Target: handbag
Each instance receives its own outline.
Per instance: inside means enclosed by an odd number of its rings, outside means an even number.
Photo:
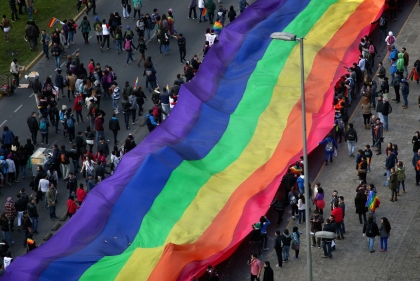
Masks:
[[[86,143],[90,145],[93,145],[94,143],[94,141],[92,140],[86,140]]]
[[[137,2],[135,7],[135,11],[136,10],[140,11],[142,6],[141,6],[140,2]]]
[[[292,242],[292,250],[299,250],[300,248],[300,244],[293,244]]]

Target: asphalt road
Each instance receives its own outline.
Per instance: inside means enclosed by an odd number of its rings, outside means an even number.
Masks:
[[[143,67],[138,67],[136,62],[126,66],[127,55],[124,51],[120,54],[116,53],[115,44],[111,41],[110,50],[106,50],[102,53],[97,43],[94,32],[90,32],[90,44],[84,45],[82,35],[79,31],[75,36],[75,44],[66,50],[68,54],[74,54],[75,50],[80,50],[80,60],[86,67],[90,59],[94,59],[95,63],[99,62],[103,68],[106,64],[112,66],[118,77],[117,81],[122,88],[126,80],[132,85],[138,76],[141,87],[145,88],[145,80],[143,76]],[[205,41],[204,36],[206,28],[211,27],[209,23],[188,19],[188,10],[189,0],[179,0],[175,2],[170,0],[143,0],[142,14],[152,13],[154,8],[157,8],[160,14],[165,13],[170,8],[174,9],[175,29],[187,39],[187,59],[190,60],[194,54],[200,54]],[[36,108],[35,99],[30,89],[18,89],[9,97],[5,96],[0,101],[0,127],[7,125],[19,138],[21,143],[25,143],[30,134],[25,121]],[[147,43],[146,56],[151,56],[157,73],[157,81],[161,88],[167,84],[172,85],[177,73],[183,73],[183,66],[180,62],[178,49],[175,38],[171,40],[168,56],[159,55],[158,44],[155,37]],[[38,204],[38,211],[40,215],[38,230],[39,234],[34,236],[37,244],[43,243],[42,238],[56,222],[49,220],[49,211],[43,209],[42,204]],[[25,180],[20,178],[18,183],[2,188],[0,196],[0,204],[4,204],[8,196],[16,200],[16,195],[22,187],[30,192],[28,172]],[[43,57],[28,71],[37,71],[40,75],[42,83],[48,75],[54,80],[55,74],[55,64],[53,59],[48,60]],[[100,19],[108,19],[110,13],[116,11],[122,16],[122,8],[119,1],[111,1],[98,0],[96,11]],[[120,144],[130,132],[134,134],[138,144],[148,133],[147,127],[138,127],[138,120],[134,126],[130,126],[130,130],[122,129],[119,134]],[[12,236],[16,244],[11,247],[13,258],[27,252],[22,246],[23,240],[23,232],[13,231]],[[66,201],[63,196],[67,191],[64,183],[61,179],[57,187],[60,194],[56,212],[59,217],[66,212]],[[61,134],[55,134],[54,128],[50,128],[49,137],[49,146],[65,144],[67,150],[70,146],[68,140]],[[101,101],[101,108],[107,112],[105,134],[108,139],[113,135],[107,130],[107,123],[112,113],[112,104],[111,100]],[[228,9],[232,4],[239,15],[238,0],[224,0],[222,4]],[[130,19],[122,20],[123,27],[129,24],[133,31],[136,20]],[[147,110],[153,106],[150,100],[151,95],[145,90],[148,100],[143,108]],[[60,109],[62,105],[73,106],[73,104],[66,99],[62,99],[57,103]],[[86,121],[76,126],[76,131],[84,131],[88,125]],[[74,5],[70,5],[68,9],[74,9],[70,14],[76,14],[76,1],[72,1]],[[53,28],[39,27],[51,34]],[[119,123],[124,124],[122,114],[118,114]],[[95,20],[91,12],[88,18],[92,24]],[[20,78],[20,84],[28,83],[25,78]],[[133,53],[134,59],[139,59],[138,51]],[[61,59],[63,73],[65,72],[64,59]],[[88,112],[84,109],[82,113],[84,117]],[[38,134],[38,141],[40,144],[40,134]],[[80,175],[78,181],[83,182]],[[79,23],[81,19],[75,21]]]

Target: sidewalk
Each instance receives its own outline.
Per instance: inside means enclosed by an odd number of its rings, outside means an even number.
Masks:
[[[325,192],[326,207],[324,211],[324,220],[330,214],[329,201],[334,188],[345,198],[346,208],[345,226],[346,232],[345,239],[337,241],[336,251],[333,251],[333,260],[320,258],[324,250],[311,247],[313,264],[313,280],[362,280],[366,281],[375,280],[418,280],[418,271],[416,267],[420,261],[420,245],[415,242],[420,240],[420,207],[417,200],[420,196],[420,188],[415,185],[415,176],[411,162],[413,153],[411,139],[419,127],[418,95],[420,91],[420,86],[410,80],[410,92],[408,109],[402,109],[402,102],[398,104],[390,100],[393,111],[389,118],[389,131],[384,133],[383,155],[377,156],[375,152],[372,159],[371,172],[367,177],[367,182],[376,185],[381,203],[376,215],[379,224],[381,217],[387,217],[392,227],[387,253],[379,252],[379,237],[375,239],[375,253],[370,254],[366,244],[366,238],[362,236],[362,226],[359,222],[354,205],[355,190],[358,183],[355,165],[355,158],[348,157],[346,143],[339,144],[338,156],[332,165],[322,167],[316,181],[321,182]],[[384,172],[384,166],[386,157],[384,150],[388,142],[398,144],[399,149],[398,160],[403,161],[406,168],[406,194],[402,194],[397,202],[390,202],[390,190],[383,186],[385,181]],[[410,56],[409,69],[420,56],[420,51],[418,47],[420,43],[419,30],[420,7],[416,4],[413,10],[397,38],[398,48],[406,47]],[[303,280],[307,279],[306,262],[306,238],[303,234],[300,238],[302,242],[299,261],[289,261],[280,269],[274,267],[275,280]],[[363,120],[359,104],[351,119],[358,134],[359,140],[355,149],[361,149],[367,144],[371,144],[371,131],[363,129]],[[268,258],[273,266],[277,263],[275,253]],[[291,221],[288,226],[289,230],[296,225],[296,221]],[[390,89],[389,99],[394,97],[394,90]],[[389,62],[383,64],[389,73]],[[299,229],[305,234],[304,224]]]
[[[414,264],[420,263],[420,245],[410,243],[419,239],[420,222],[420,209],[416,200],[420,195],[420,188],[415,185],[415,175],[411,164],[412,154],[411,138],[420,126],[419,120],[420,114],[417,101],[420,90],[420,85],[410,81],[409,109],[402,110],[402,102],[398,104],[390,100],[393,111],[389,117],[389,131],[384,133],[384,143],[382,147],[382,155],[377,156],[375,151],[372,159],[371,172],[367,176],[367,183],[373,183],[377,188],[381,204],[377,212],[377,219],[388,217],[392,228],[387,253],[379,253],[379,236],[375,240],[375,253],[369,254],[366,238],[362,236],[362,227],[355,212],[354,199],[358,182],[355,159],[348,156],[346,143],[339,144],[338,156],[331,165],[323,166],[316,177],[310,176],[310,182],[321,182],[325,192],[324,221],[330,214],[329,203],[332,191],[336,189],[345,198],[346,208],[345,227],[347,233],[344,240],[338,240],[332,259],[322,259],[323,249],[311,248],[312,255],[313,281],[336,280],[361,280],[365,281],[378,280],[419,280]],[[270,250],[263,253],[262,262],[269,260],[275,274],[274,280],[307,280],[306,235],[302,234],[299,261],[291,259],[280,268],[276,268],[277,258],[272,248],[274,241],[274,230],[291,229],[296,225],[305,234],[305,224],[297,225],[297,221],[291,220],[290,208],[286,208],[281,227],[275,227],[276,213],[271,209],[267,215],[273,224],[268,227],[269,240],[268,245]],[[406,1],[404,12],[399,13],[399,21],[389,21],[389,29],[398,34],[397,41],[398,50],[405,46],[410,56],[409,71],[420,54],[419,46],[420,42],[419,31],[420,8],[417,1]],[[385,183],[384,168],[386,156],[384,150],[388,142],[397,143],[399,148],[398,160],[404,161],[406,169],[406,194],[401,195],[398,202],[390,202],[390,190],[382,185]],[[222,280],[230,279],[236,281],[249,280],[249,266],[245,265],[253,251],[246,238],[230,258],[218,266]],[[354,125],[359,137],[356,149],[362,149],[367,144],[371,144],[371,131],[364,129],[360,103],[349,108],[350,113],[355,108],[350,120]],[[376,58],[375,64],[387,58],[385,43],[379,44],[379,33],[377,29],[372,36],[379,53]],[[324,158],[324,154],[316,150],[317,154],[312,153],[309,158],[318,157]],[[384,65],[389,76],[390,64],[386,61]],[[310,168],[310,175],[317,169],[315,163]],[[394,90],[390,89],[389,98],[395,97]],[[290,256],[294,255],[294,251],[290,250]]]

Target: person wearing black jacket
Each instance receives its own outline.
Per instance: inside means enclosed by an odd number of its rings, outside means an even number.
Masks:
[[[180,56],[180,61],[182,65],[184,60],[185,62],[186,50],[186,40],[182,33],[180,33],[178,39],[178,44]]]
[[[348,152],[350,157],[354,157],[354,151],[356,142],[357,144],[358,139],[356,130],[353,128],[353,124],[349,122],[348,127],[350,127],[346,130],[345,139],[346,143],[347,141],[348,148]]]
[[[142,88],[139,86],[139,88],[133,91],[133,95],[136,96],[136,101],[138,105],[139,109],[138,117],[139,116],[141,116],[143,112],[143,108],[144,100],[148,100],[143,91],[142,92]]]
[[[283,259],[282,255],[283,243],[281,236],[280,231],[275,231],[275,235],[274,248],[277,256],[278,262],[278,264],[276,264],[276,267],[282,267],[282,263]]]
[[[17,198],[18,198],[16,202],[15,201],[15,206],[16,210],[18,213],[18,230],[20,230],[23,213],[26,209],[28,202],[28,200],[23,198],[22,197],[20,193],[18,195],[17,193]]]
[[[38,122],[36,118],[36,112],[32,112],[31,116],[29,118],[28,116],[27,123],[28,127],[31,133],[31,138],[34,145],[38,144],[37,143],[36,138],[37,140],[37,135],[39,128]]]
[[[333,239],[326,238],[322,238],[322,245],[324,252],[323,258],[328,258],[326,257],[332,258],[331,246]],[[325,224],[322,230],[330,232],[335,233],[335,225],[329,220],[331,219],[327,219]]]
[[[261,256],[261,245],[262,247],[261,238],[261,233],[260,224],[259,222],[252,225],[253,230],[251,233],[251,237],[250,242],[253,246],[253,252],[258,253],[258,256]]]
[[[377,225],[374,221],[373,218],[374,217],[370,215],[368,218],[368,219],[367,223],[364,224],[363,229],[363,236],[365,236],[367,237],[367,241],[370,252],[371,253],[375,252],[374,247],[375,237],[379,235],[379,230]]]
[[[387,131],[388,131],[388,116],[390,112],[391,114],[392,108],[387,99],[383,98],[383,101],[382,114],[384,122],[384,130]]]
[[[37,211],[37,208],[35,204],[36,203],[36,199],[34,198],[32,198],[30,202],[27,205],[27,209],[28,215],[32,221],[33,225],[32,231],[34,232],[32,233],[38,234],[37,229],[38,225],[38,221],[39,215]]]
[[[265,261],[264,264],[264,274],[263,281],[274,281],[274,274],[273,270],[270,265],[270,263],[269,261]]]
[[[123,99],[122,103],[121,101],[122,109],[124,114],[124,118],[127,131],[129,128],[129,118],[131,114],[132,103],[131,105],[130,101],[129,103],[128,96],[124,96]]]
[[[315,247],[317,244],[319,249],[320,247],[321,249],[321,239],[319,238],[315,239],[315,234],[317,231],[321,231],[322,229],[322,225],[324,222],[323,216],[321,214],[320,215],[318,210],[314,210],[314,215],[312,215],[310,220],[311,224],[311,232],[315,233],[312,235],[312,247]]]

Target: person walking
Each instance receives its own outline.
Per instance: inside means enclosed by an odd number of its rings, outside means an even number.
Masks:
[[[16,89],[19,85],[19,70],[18,59],[16,58],[14,58],[10,65],[10,72],[16,81]]]
[[[197,5],[197,0],[190,0],[190,3],[188,7],[189,9],[189,14],[188,18],[191,19],[192,14],[192,12],[194,13],[194,17],[192,19],[196,19],[197,17],[196,11]]]
[[[78,29],[81,29],[83,38],[84,38],[84,44],[88,44],[89,43],[88,38],[89,40],[89,33],[91,30],[91,25],[87,18],[87,16],[84,16],[82,22],[80,24]]]
[[[26,248],[27,246],[27,241],[29,234],[33,232],[32,223],[29,217],[27,212],[26,211],[23,213],[23,217],[22,228],[24,234],[23,247]]]
[[[131,111],[132,121],[132,125],[134,125],[137,117],[137,108],[138,110],[137,98],[134,94],[134,91],[131,91],[131,93],[128,98],[131,105]]]
[[[128,67],[130,59],[134,62],[135,61],[132,56],[132,52],[136,50],[136,48],[133,43],[131,35],[128,35],[125,39],[124,44],[124,48],[127,53],[127,57],[126,64]],[[128,26],[127,26],[128,28],[130,27]]]
[[[110,26],[106,23],[106,19],[103,19],[102,22],[102,36],[103,40],[101,45],[100,48],[101,52],[103,52],[103,48],[105,45],[106,42],[107,44],[107,49],[109,50],[110,31]]]
[[[267,231],[267,226],[271,224],[271,223],[266,216],[262,216],[260,219],[261,235],[262,240],[261,242],[261,246],[263,251],[267,251],[270,249],[268,248],[267,247],[268,240]]]
[[[30,202],[27,205],[27,209],[28,215],[31,220],[33,225],[32,230],[33,233],[38,234],[37,228],[38,226],[39,220],[39,216],[36,205],[36,199],[34,198],[32,198]]]
[[[60,47],[59,47],[57,43],[54,43],[51,49],[51,53],[54,59],[55,63],[55,71],[61,70],[59,69],[61,68],[60,59],[62,51]]]
[[[88,15],[91,9],[92,10],[93,8],[93,15],[97,15],[96,10],[96,0],[89,0],[89,4],[90,3],[88,10],[87,8],[86,13]],[[95,19],[96,21],[96,18]]]
[[[363,236],[365,236],[367,237],[367,241],[370,253],[374,253],[375,252],[374,247],[375,237],[379,235],[379,230],[377,224],[374,222],[373,217],[374,216],[369,215],[367,223],[363,225]]]
[[[143,37],[140,37],[138,45],[136,49],[136,50],[139,49],[140,54],[140,58],[137,64],[139,67],[142,60],[146,61],[145,54],[146,49],[147,51],[147,47]]]
[[[216,9],[216,5],[213,0],[206,0],[205,5],[206,10],[207,8],[207,13],[209,18],[210,24],[213,24],[214,18],[214,13]]]
[[[282,255],[283,247],[283,242],[281,236],[280,231],[275,231],[275,234],[274,247],[277,257],[278,264],[277,262],[276,267],[282,267],[282,263],[283,259]]]
[[[186,52],[186,40],[182,33],[180,33],[178,38],[177,40],[179,49],[180,57],[180,61],[182,65],[185,60]]]
[[[287,262],[288,260],[290,247],[291,245],[291,240],[292,240],[290,235],[288,229],[285,229],[282,234],[281,237],[283,244],[282,254],[283,262]]]
[[[350,157],[355,157],[354,154],[355,144],[357,143],[358,139],[356,130],[353,127],[353,123],[349,123],[349,127],[346,132],[345,135],[345,139],[347,143],[348,147],[348,152]]]
[[[131,114],[132,108],[132,106],[128,99],[128,96],[124,95],[123,97],[123,101],[121,103],[124,116],[124,119],[127,131],[129,128],[129,119]]]
[[[262,239],[261,234],[260,223],[258,222],[252,225],[252,227],[253,229],[251,233],[250,242],[251,243],[253,247],[253,251],[255,251],[256,255],[261,256],[261,241]]]
[[[4,39],[8,42],[10,42],[10,37],[9,33],[12,27],[11,23],[10,23],[9,19],[7,19],[6,15],[3,15],[2,21],[1,22],[0,27],[2,27],[4,34]]]
[[[48,131],[50,124],[49,120],[48,119],[46,114],[43,114],[41,119],[40,119],[38,127],[41,134],[42,139],[41,141],[41,145],[44,145],[44,140],[45,142],[45,143],[48,147]]]
[[[49,33],[48,35],[45,30],[42,30],[41,33],[41,42],[43,50],[43,52],[48,61],[49,58],[49,53],[48,51],[50,39]]]
[[[205,1],[203,0],[198,0],[199,16],[199,22],[207,21],[205,15],[203,15],[203,11],[205,7]],[[202,19],[203,16],[203,21]]]
[[[339,148],[335,140],[330,133],[324,140],[319,143],[319,145],[325,144],[325,149],[324,147],[325,155],[325,164],[327,167],[329,158],[330,162],[333,162],[333,158],[334,150]]]
[[[118,132],[120,129],[120,125],[118,119],[116,118],[116,114],[114,113],[111,118],[109,122],[109,129],[113,132],[114,140],[114,145],[117,145],[118,143]]]
[[[391,227],[389,222],[387,218],[386,217],[382,217],[381,220],[381,224],[379,228],[380,244],[380,252],[387,252],[388,242],[389,237],[390,235]]]
[[[306,207],[304,194],[300,193],[298,195],[298,205],[297,203],[298,209],[298,224],[301,224],[302,220],[303,220],[304,223],[306,219],[305,217],[305,213]]]
[[[55,187],[53,183],[51,183],[50,182],[48,191],[47,191],[45,196],[46,196],[49,209],[50,216],[50,220],[55,221],[56,218],[58,218],[55,213],[56,209],[57,196],[58,192]]]

